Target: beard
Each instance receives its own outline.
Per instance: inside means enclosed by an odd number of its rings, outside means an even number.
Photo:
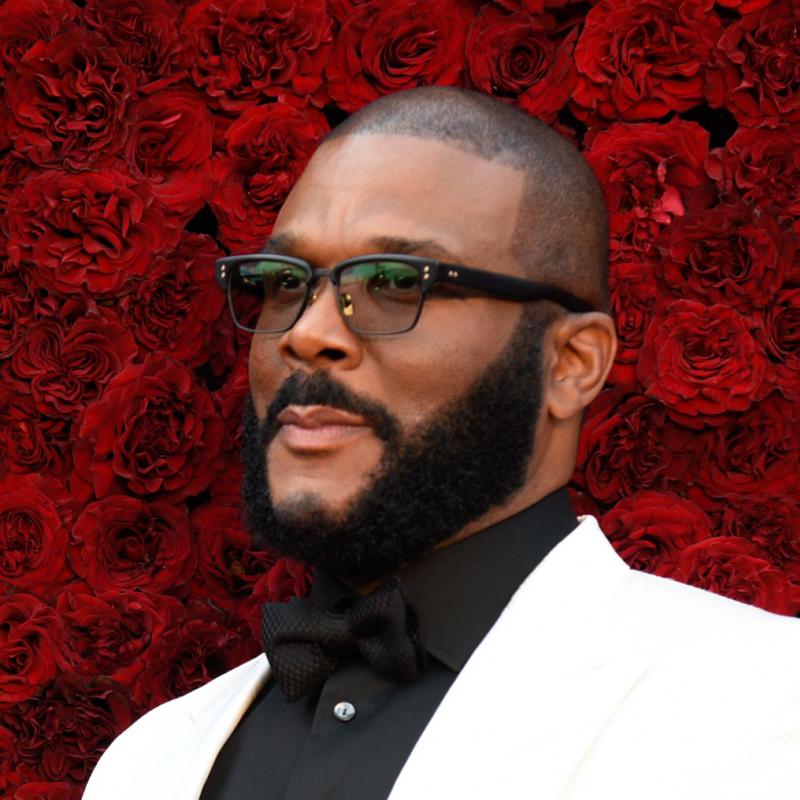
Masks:
[[[358,397],[321,370],[309,375],[295,372],[283,383],[270,404],[264,422],[258,420],[249,396],[243,418],[242,455],[244,469],[242,496],[247,523],[256,544],[352,580],[366,581],[391,573],[403,564],[417,559],[507,499],[523,485],[534,448],[535,429],[542,398],[541,342],[550,317],[527,308],[511,339],[498,358],[489,365],[467,391],[404,436],[396,419],[380,404]],[[363,416],[385,444],[384,456],[346,512],[334,514],[312,492],[276,506],[269,493],[267,448],[278,431],[277,415],[289,405],[323,404]]]

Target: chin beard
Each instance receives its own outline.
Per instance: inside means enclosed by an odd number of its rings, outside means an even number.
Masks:
[[[508,345],[465,392],[403,438],[397,421],[381,405],[359,398],[320,370],[309,376],[295,372],[279,389],[262,424],[257,418],[250,396],[244,412],[242,447],[244,470],[242,493],[247,522],[256,543],[341,576],[360,581],[381,577],[418,558],[503,502],[523,485],[534,446],[534,432],[541,404],[541,342],[550,317],[527,310]],[[270,496],[265,451],[279,429],[275,418],[289,404],[324,404],[363,415],[386,445],[383,458],[346,511],[335,515],[311,492],[274,506]]]

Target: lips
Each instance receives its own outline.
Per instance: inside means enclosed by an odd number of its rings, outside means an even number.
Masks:
[[[314,452],[328,449],[345,443],[354,436],[366,432],[371,432],[371,428],[361,416],[327,406],[301,406],[296,405],[285,408],[278,416],[276,421],[280,424],[279,437],[290,450]]]

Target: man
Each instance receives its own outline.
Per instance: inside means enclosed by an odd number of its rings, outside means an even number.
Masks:
[[[283,798],[749,798],[796,798],[800,792],[800,632],[797,623],[654,576],[632,572],[618,559],[591,516],[577,522],[564,489],[573,471],[582,411],[600,391],[615,356],[615,333],[606,309],[606,220],[597,184],[575,150],[547,127],[489,98],[453,89],[422,89],[387,97],[353,116],[321,146],[285,203],[263,255],[224,258],[218,268],[238,325],[254,331],[250,360],[251,401],[245,421],[245,504],[254,534],[277,550],[318,566],[310,600],[263,608],[266,654],[145,716],[111,746],[91,778],[85,800]]]

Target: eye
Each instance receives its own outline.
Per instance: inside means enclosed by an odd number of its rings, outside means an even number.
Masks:
[[[292,270],[283,270],[275,276],[274,281],[277,288],[282,290],[293,291],[301,288],[304,281],[304,276],[302,277]]]

